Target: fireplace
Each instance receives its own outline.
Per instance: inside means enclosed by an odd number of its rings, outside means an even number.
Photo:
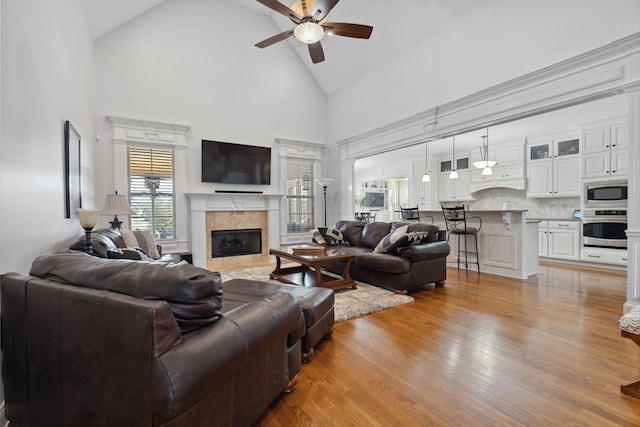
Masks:
[[[220,230],[211,230],[211,240],[212,258],[226,257],[259,254],[262,252],[262,231],[259,227],[254,229]]]

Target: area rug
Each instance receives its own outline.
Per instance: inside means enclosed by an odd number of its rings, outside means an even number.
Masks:
[[[335,302],[334,306],[335,316],[335,321],[338,322],[360,317],[386,309],[413,302],[414,300],[411,296],[395,294],[394,292],[361,282],[357,282],[357,290],[347,289],[335,291]],[[269,274],[274,268],[270,266],[264,267],[241,269],[221,273],[223,282],[229,280],[237,278],[242,278],[256,280],[262,280],[277,283],[281,282],[269,279]]]

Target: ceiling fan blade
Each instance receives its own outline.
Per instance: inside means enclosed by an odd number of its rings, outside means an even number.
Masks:
[[[302,7],[303,15],[306,16],[304,17],[309,16],[308,10],[306,2],[306,0],[300,0],[300,2]]]
[[[264,48],[274,44],[280,41],[284,40],[293,35],[293,30],[288,30],[268,38],[254,45],[259,48]]]
[[[294,22],[298,24],[302,22],[303,17],[302,17],[297,13],[291,9],[276,0],[257,0],[258,2],[271,9],[285,16]]]
[[[356,38],[369,39],[371,35],[373,28],[372,26],[357,24],[345,23],[327,22],[322,25],[325,30],[335,35]]]
[[[325,60],[324,54],[322,46],[320,42],[316,42],[318,43],[310,44],[308,46],[309,51],[313,64],[317,63],[322,62]]]
[[[328,14],[335,6],[340,0],[316,0],[316,1],[311,14],[316,21],[320,21],[325,18]],[[316,13],[319,15],[314,16]]]

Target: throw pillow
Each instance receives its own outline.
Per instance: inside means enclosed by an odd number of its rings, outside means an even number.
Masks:
[[[401,235],[396,241],[385,248],[382,253],[389,254],[397,254],[400,248],[421,243],[428,238],[428,232],[420,231],[414,231]]]
[[[375,253],[383,253],[385,248],[391,244],[396,242],[402,235],[406,234],[408,229],[408,225],[405,225],[398,228],[393,232],[388,234],[380,241],[373,251]]]
[[[324,237],[328,245],[332,246],[341,245],[349,245],[348,241],[344,238],[343,234],[338,230],[333,228],[327,228],[326,232]]]
[[[320,230],[317,229],[313,231],[312,236],[312,241],[315,243],[322,245],[326,245],[327,243],[326,239],[320,231]]]
[[[112,259],[124,259],[135,260],[148,261],[153,260],[145,251],[140,248],[120,248],[116,249],[107,251],[107,258]]]
[[[156,243],[153,237],[152,230],[122,230],[121,234],[126,246],[129,248],[140,248],[146,252],[151,258],[156,259],[160,258],[160,254],[158,251]]]

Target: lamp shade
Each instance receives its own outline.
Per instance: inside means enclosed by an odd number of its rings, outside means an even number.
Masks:
[[[90,230],[94,228],[97,222],[97,218],[99,210],[95,209],[86,209],[80,208],[76,210],[78,211],[80,225],[85,229]]]
[[[130,215],[135,214],[131,208],[125,195],[111,194],[106,196],[105,203],[101,213],[105,215]]]
[[[321,40],[324,36],[325,32],[323,27],[317,23],[311,22],[303,22],[296,26],[294,30],[294,35],[296,39],[304,43],[308,44],[312,44],[316,43]]]
[[[331,178],[319,178],[321,179],[316,179],[316,182],[323,187],[328,187],[334,180]]]

